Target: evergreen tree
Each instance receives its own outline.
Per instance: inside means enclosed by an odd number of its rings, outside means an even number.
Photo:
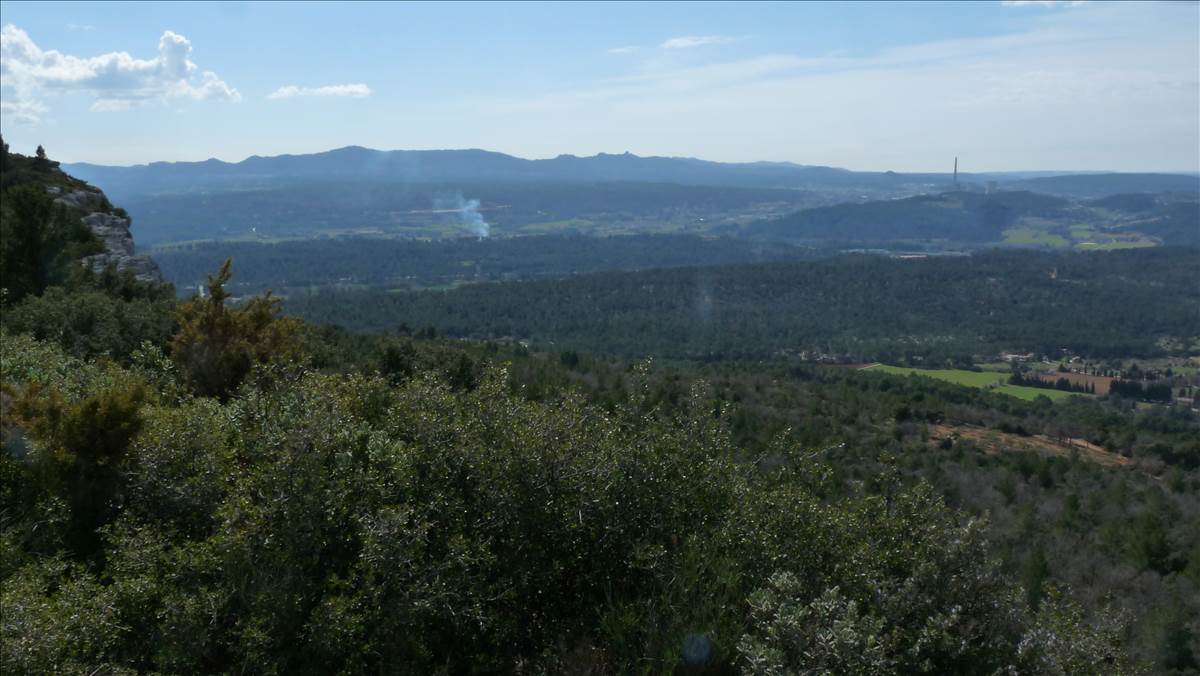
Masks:
[[[8,289],[8,301],[16,301],[30,294],[40,294],[50,284],[57,260],[66,242],[65,215],[40,185],[23,185],[8,189],[4,194],[4,208],[0,216],[0,285]]]
[[[1035,546],[1026,558],[1021,575],[1027,602],[1031,610],[1037,611],[1046,594],[1046,587],[1050,574],[1049,563],[1040,544]]]
[[[227,259],[215,275],[209,275],[207,297],[194,299],[181,305],[177,313],[179,330],[172,342],[172,356],[188,384],[200,395],[227,398],[239,385],[255,364],[265,363],[274,359],[285,360],[298,358],[301,352],[298,335],[299,327],[297,320],[279,317],[279,301],[270,294],[253,298],[236,308],[227,308],[226,301],[230,297],[224,287],[231,277],[231,260]]]

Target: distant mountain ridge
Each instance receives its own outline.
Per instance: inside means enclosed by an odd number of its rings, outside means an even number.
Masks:
[[[591,182],[624,181],[748,187],[808,188],[896,187],[908,183],[947,184],[953,175],[946,173],[857,172],[839,168],[776,162],[724,163],[691,158],[639,156],[628,153],[589,156],[560,155],[554,158],[530,160],[487,150],[374,150],[354,145],[329,151],[303,155],[255,156],[233,163],[213,159],[197,162],[161,162],[123,167],[81,163],[67,165],[68,170],[90,182],[100,184],[114,194],[127,195],[229,188],[232,183],[244,187],[247,181],[276,183],[280,180],[314,178],[341,179],[366,179],[429,183],[461,181],[482,182]],[[964,181],[973,178],[967,174],[959,174]]]
[[[1200,192],[1200,176],[1184,174],[1150,173],[1106,173],[1102,174],[1080,174],[1034,177],[1016,181],[1005,186],[1015,189],[1077,197],[1101,197],[1129,193]]]
[[[724,163],[693,158],[601,153],[587,157],[563,154],[549,159],[526,159],[482,149],[446,150],[375,150],[355,145],[318,153],[250,157],[237,163],[212,159],[196,162],[158,162],[129,166],[110,166],[87,163],[64,164],[65,170],[105,189],[119,199],[142,195],[264,187],[299,179],[364,180],[417,183],[478,182],[513,183],[646,182],[739,187],[902,191],[909,193],[950,190],[955,177],[950,173],[862,172],[826,166],[773,162]],[[1116,193],[1187,191],[1200,190],[1200,176],[1177,174],[1080,173],[1028,172],[957,174],[962,184],[996,181],[1006,187],[1058,194],[1093,197]]]

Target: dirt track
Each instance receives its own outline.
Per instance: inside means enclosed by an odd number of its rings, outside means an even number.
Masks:
[[[985,453],[996,454],[1016,450],[1032,451],[1048,455],[1067,457],[1075,455],[1111,467],[1127,467],[1133,462],[1128,458],[1108,451],[1083,439],[1067,439],[1061,442],[1043,435],[1023,436],[970,425],[947,425],[939,424],[930,426],[930,444],[936,444],[946,438],[968,439],[979,446]]]

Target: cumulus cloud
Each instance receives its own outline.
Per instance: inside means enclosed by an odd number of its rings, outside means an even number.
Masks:
[[[481,103],[488,115],[473,124],[499,136],[520,125],[531,135],[529,154],[562,152],[552,145],[586,125],[590,138],[574,152],[593,152],[618,146],[648,154],[706,156],[729,160],[785,159],[803,162],[833,162],[854,168],[933,170],[948,156],[975,157],[974,166],[1010,170],[1041,166],[1139,171],[1188,170],[1200,167],[1200,140],[1194,111],[1200,109],[1195,4],[1153,5],[1094,3],[1075,10],[1013,10],[1015,23],[996,34],[824,53],[775,53],[727,59],[667,59],[631,65],[624,76],[579,81],[532,96],[525,94]]]
[[[99,113],[126,110],[147,100],[183,99],[240,101],[240,94],[211,71],[202,71],[189,58],[193,47],[187,38],[168,30],[160,38],[157,57],[139,60],[126,52],[113,52],[92,57],[80,57],[42,49],[22,30],[9,23],[0,30],[0,84],[5,94],[4,112],[13,116],[14,121],[36,123],[47,108],[38,99],[43,94],[83,92],[97,97],[90,109]]]
[[[708,36],[682,36],[666,40],[660,46],[665,49],[683,49],[709,45],[731,43],[737,39],[729,36],[710,35]]]
[[[132,107],[133,102],[125,99],[98,99],[88,108],[92,112],[120,112],[128,110]]]
[[[45,106],[34,101],[0,101],[0,116],[10,119],[19,124],[34,124],[38,122],[41,115],[48,111]]]
[[[351,84],[341,84],[316,87],[302,87],[293,85],[283,86],[268,95],[267,99],[280,99],[298,97],[340,97],[363,98],[371,95],[371,90],[366,84],[358,83]]]

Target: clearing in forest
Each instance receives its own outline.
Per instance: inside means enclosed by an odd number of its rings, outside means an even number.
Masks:
[[[1008,384],[1009,374],[995,371],[972,371],[957,369],[920,369],[879,364],[871,364],[860,369],[878,371],[898,375],[917,375],[929,377],[961,385],[984,389],[1030,401],[1041,395],[1055,401],[1074,395],[1081,394],[1064,391],[1013,385]]]

